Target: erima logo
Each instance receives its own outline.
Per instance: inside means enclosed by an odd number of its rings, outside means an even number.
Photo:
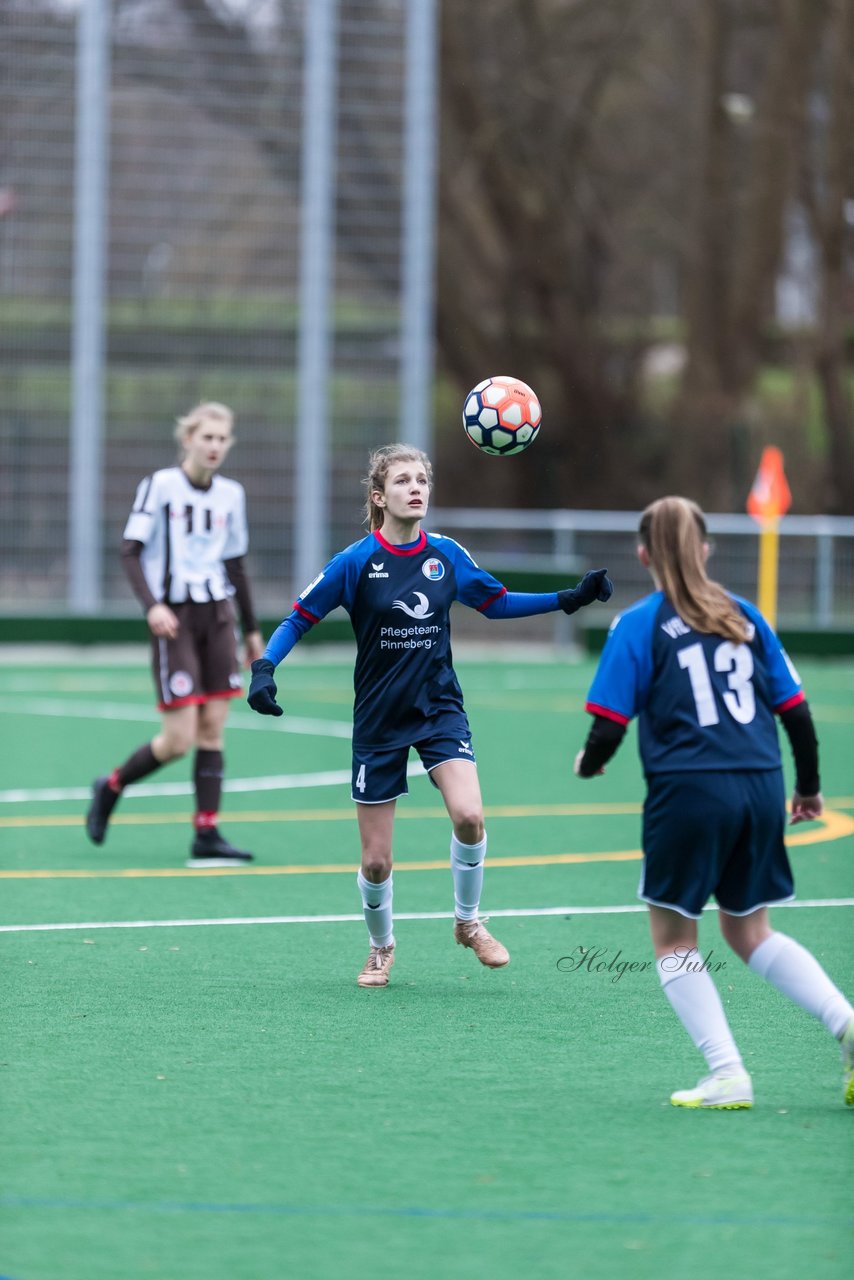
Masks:
[[[383,572],[384,568],[384,562],[377,563],[371,562],[372,571],[368,575],[369,578],[388,578],[389,576],[388,572]]]
[[[459,753],[464,753],[468,755],[473,755],[472,749],[470,743],[460,739]]]
[[[402,600],[395,600],[393,603],[393,608],[399,609],[409,616],[414,619],[421,620],[433,616],[433,611],[428,612],[429,602],[426,596],[420,592],[416,591],[412,593],[416,598],[418,602],[414,608],[411,607]]]

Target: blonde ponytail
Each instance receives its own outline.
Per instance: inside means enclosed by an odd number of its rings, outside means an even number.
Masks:
[[[685,623],[698,633],[719,635],[735,643],[746,643],[751,630],[748,621],[722,586],[707,576],[703,546],[706,539],[706,526],[702,511],[695,503],[680,497],[665,497],[649,505],[643,513],[640,525],[640,538],[649,555],[652,568],[666,597]]]

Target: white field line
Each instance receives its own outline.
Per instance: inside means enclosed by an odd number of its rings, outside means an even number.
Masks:
[[[67,931],[87,931],[109,929],[140,929],[149,928],[278,925],[344,923],[364,923],[363,913],[352,914],[300,915],[264,917],[239,917],[128,921],[49,923],[10,925],[0,925],[0,933]],[[649,910],[645,904],[626,904],[607,906],[569,906],[519,909],[511,908],[490,911],[484,918],[515,918],[643,913]],[[854,898],[836,899],[802,900],[777,905],[774,909],[854,907]],[[395,921],[448,920],[454,918],[454,912],[395,912]],[[709,910],[717,910],[710,903]]]
[[[224,790],[233,793],[246,793],[322,787],[351,783],[351,771],[348,769],[301,774],[277,775],[254,778],[224,779]],[[76,800],[87,800],[91,798],[91,786],[79,787],[28,789],[13,789],[0,791],[0,804]],[[127,797],[138,798],[193,795],[195,789],[190,781],[180,782],[143,783],[130,785],[126,791]],[[420,776],[426,772],[420,762],[410,762],[407,767],[408,777]]]
[[[52,717],[151,723],[159,723],[161,715],[154,709],[148,709],[135,704],[104,702],[77,702],[60,698],[38,700],[0,697],[0,712],[25,716],[37,715]],[[238,713],[228,719],[229,730],[275,731],[303,735],[352,739],[352,723],[290,716],[277,720],[255,714],[251,715]]]

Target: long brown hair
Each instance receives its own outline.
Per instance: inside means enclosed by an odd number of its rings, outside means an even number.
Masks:
[[[395,463],[410,461],[420,463],[425,469],[429,484],[432,489],[432,465],[426,454],[414,446],[399,443],[381,447],[370,454],[368,474],[362,481],[367,491],[365,508],[366,521],[371,532],[382,527],[385,512],[373,502],[373,491],[383,492],[389,468]]]
[[[736,643],[744,643],[750,635],[749,623],[722,586],[707,576],[703,546],[706,540],[706,523],[701,509],[693,502],[682,497],[670,496],[652,502],[643,513],[640,524],[640,538],[649,555],[651,564],[665,595],[684,622],[697,632],[719,635]]]

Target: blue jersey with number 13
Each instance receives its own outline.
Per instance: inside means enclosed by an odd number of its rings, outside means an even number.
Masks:
[[[661,591],[656,591],[614,619],[587,699],[586,710],[624,724],[639,716],[639,749],[645,773],[715,770],[731,771],[780,768],[781,762],[775,715],[804,699],[800,679],[775,633],[753,604],[732,596],[752,627],[749,642],[738,645],[719,636],[695,632],[682,621]]]

